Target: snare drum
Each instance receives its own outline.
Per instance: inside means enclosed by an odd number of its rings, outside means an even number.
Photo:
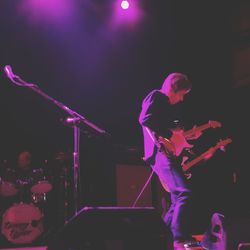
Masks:
[[[44,170],[41,168],[37,169],[35,169],[32,171],[32,175],[31,180],[32,178],[31,192],[36,194],[40,194],[47,193],[52,190],[52,185],[49,181],[45,174]]]
[[[16,174],[15,170],[10,168],[8,168],[4,171],[3,175],[0,179],[0,195],[7,197],[10,196],[16,195],[18,191],[16,184],[17,177]]]
[[[2,233],[6,238],[8,240],[12,243],[18,244],[29,243],[33,242],[36,238],[42,234],[43,230],[43,215],[38,207],[33,204],[21,203],[17,203],[7,209],[3,215],[2,226]]]

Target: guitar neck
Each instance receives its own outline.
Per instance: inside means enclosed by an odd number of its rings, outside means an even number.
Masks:
[[[194,129],[197,131],[202,131],[211,127],[209,123],[206,123],[206,124],[198,126]],[[194,132],[194,130],[192,129],[185,131],[184,134],[185,137],[188,136],[192,135]]]
[[[216,151],[218,149],[225,146],[233,141],[231,140],[233,139],[229,138],[222,141],[219,141],[216,145],[210,148],[202,154],[194,159],[187,163],[182,164],[182,170],[185,172],[191,168],[194,165],[198,163],[203,160],[208,159],[213,156],[213,155]]]
[[[187,163],[184,163],[182,167],[182,168],[185,173],[187,171],[194,165],[205,159],[208,154],[211,154],[211,150],[214,150],[214,152],[220,147],[214,146],[216,147],[212,147],[199,156]]]

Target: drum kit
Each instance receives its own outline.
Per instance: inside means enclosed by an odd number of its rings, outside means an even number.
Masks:
[[[2,214],[1,232],[10,243],[21,244],[31,243],[40,236],[41,236],[44,230],[44,213],[42,204],[47,203],[48,194],[52,189],[52,185],[45,173],[44,169],[40,168],[32,170],[28,177],[23,179],[18,177],[17,173],[14,169],[6,168],[0,179],[0,196],[2,201],[11,199],[13,201]],[[24,194],[28,194],[29,198],[24,199]],[[24,190],[28,190],[28,192],[24,192]]]

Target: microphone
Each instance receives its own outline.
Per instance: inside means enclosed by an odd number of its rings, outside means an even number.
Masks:
[[[4,68],[4,70],[7,75],[7,77],[11,79],[12,81],[14,77],[16,77],[14,74],[10,65],[6,65]]]

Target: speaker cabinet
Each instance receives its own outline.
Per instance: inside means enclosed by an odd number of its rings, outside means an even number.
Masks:
[[[169,232],[165,224],[154,208],[150,207],[138,208],[114,207],[84,207],[78,214],[70,220],[68,224],[63,227],[53,238],[49,240],[48,246],[50,250],[88,249],[89,250],[136,250],[140,249],[147,250],[167,250],[167,245]]]
[[[140,192],[150,175],[151,170],[148,166],[140,165],[118,164],[116,167],[116,179],[117,201],[117,206],[132,206]],[[149,182],[146,188],[137,203],[136,206],[142,207],[147,206],[152,206],[152,191],[151,182]]]
[[[250,238],[250,218],[244,217],[246,218],[227,218],[224,214],[214,213],[211,219],[211,225],[207,231],[204,235],[203,242],[204,247],[206,247],[210,250],[225,250],[248,249],[249,246],[245,246],[242,244],[240,249],[240,244],[245,242],[249,242]]]
[[[144,165],[122,164],[118,164],[116,167],[116,190],[117,196],[116,198],[118,206],[132,206],[136,200],[142,189],[151,175],[151,167]],[[147,184],[145,189],[137,201],[135,206],[141,207],[150,206],[155,207],[160,215],[164,216],[170,205],[170,194],[165,191],[161,185],[157,175],[155,173]]]

